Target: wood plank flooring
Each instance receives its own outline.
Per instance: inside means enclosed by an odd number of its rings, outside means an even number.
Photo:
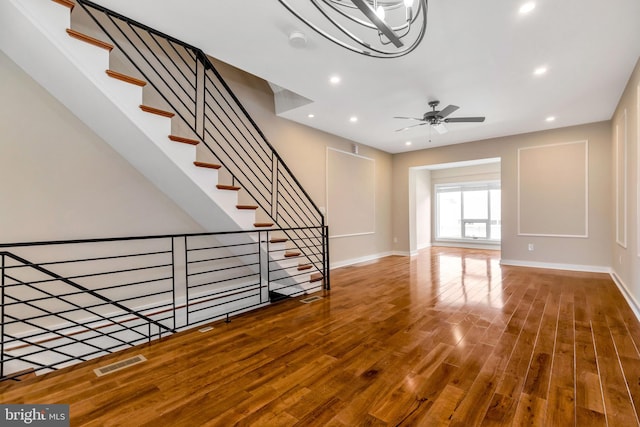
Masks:
[[[210,332],[187,331],[148,345],[19,383],[0,385],[0,403],[69,403],[72,426],[225,426],[236,425],[259,426],[522,426],[640,426],[640,325],[609,275],[499,266],[499,252],[431,247],[415,257],[392,257],[332,271],[332,290],[317,301],[306,305],[294,299],[233,318],[231,323],[215,322]],[[134,354],[143,354],[148,362],[98,378],[92,369]]]

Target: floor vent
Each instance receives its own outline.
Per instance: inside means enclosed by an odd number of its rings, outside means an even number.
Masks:
[[[109,365],[107,365],[93,370],[98,377],[102,376],[124,369],[129,367],[143,362],[147,360],[144,356],[140,355],[135,356]]]
[[[300,300],[300,302],[307,304],[312,302],[317,301],[322,299],[322,297],[318,296],[314,296],[310,297]]]

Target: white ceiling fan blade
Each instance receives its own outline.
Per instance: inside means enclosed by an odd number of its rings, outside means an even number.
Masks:
[[[444,124],[442,123],[438,123],[440,124],[435,124],[431,126],[440,134],[444,134],[448,132],[448,130]]]

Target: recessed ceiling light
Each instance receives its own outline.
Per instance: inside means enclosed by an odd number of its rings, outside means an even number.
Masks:
[[[547,73],[548,69],[546,66],[540,66],[534,70],[534,75],[539,76],[543,75]]]
[[[535,2],[526,2],[528,3],[524,3],[519,9],[519,13],[523,15],[526,14],[527,14],[532,11],[535,7],[536,6]]]
[[[355,116],[353,116],[349,118],[350,122],[354,123],[358,121],[358,118]]]
[[[314,118],[315,116],[315,115],[311,113],[306,117],[310,118]]]
[[[332,85],[336,85],[340,83],[341,79],[339,76],[335,75],[330,77],[329,81]]]
[[[556,120],[556,117],[554,116],[550,116],[546,118],[545,121],[550,122],[552,122]]]
[[[404,143],[406,144],[404,145],[408,146],[412,145],[412,142],[410,141],[408,141]]]

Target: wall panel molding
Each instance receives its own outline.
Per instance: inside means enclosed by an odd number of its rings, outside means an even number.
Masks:
[[[588,140],[518,148],[517,160],[518,164],[517,179],[517,219],[518,235],[525,236],[588,238],[588,181],[589,171]]]
[[[627,190],[628,179],[627,172],[627,111],[625,108],[622,113],[622,117],[616,121],[615,128],[615,174],[616,220],[616,243],[623,248],[627,248],[627,209],[628,205]]]
[[[373,159],[333,148],[327,147],[326,169],[327,189],[326,201],[330,238],[362,235],[375,233],[376,216],[375,211],[375,160]]]

